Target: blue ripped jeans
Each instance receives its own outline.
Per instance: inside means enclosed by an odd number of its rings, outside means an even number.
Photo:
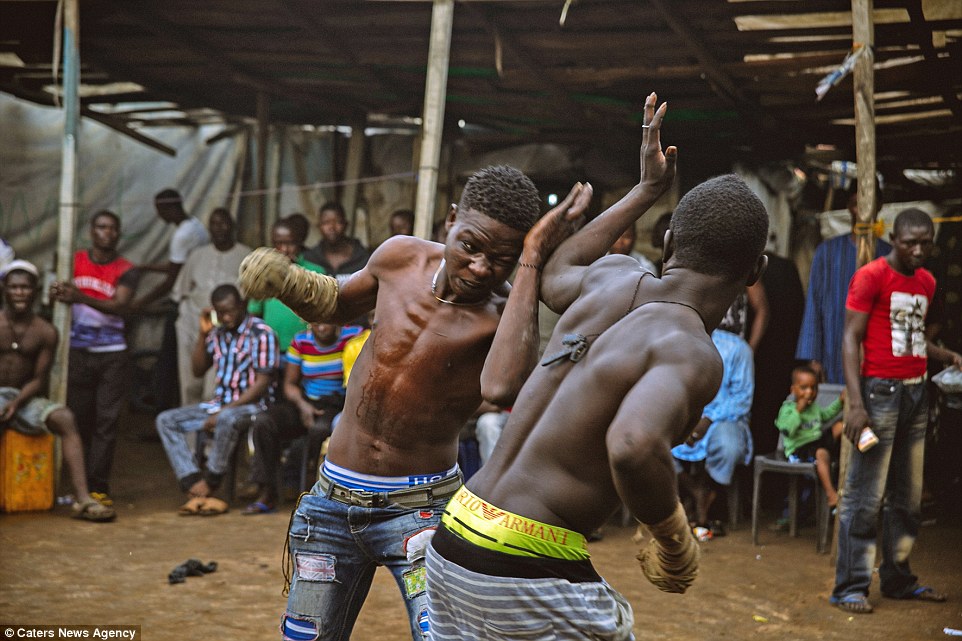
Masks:
[[[879,443],[864,453],[853,448],[841,502],[835,586],[832,595],[833,601],[856,595],[868,595],[876,552],[877,524],[878,511],[882,509],[882,560],[879,570],[880,588],[883,595],[896,598],[908,596],[916,586],[917,578],[909,568],[909,556],[918,533],[923,471],[924,445],[928,417],[926,383],[906,384],[899,380],[866,377],[862,381],[863,401]]]
[[[436,501],[428,508],[404,508],[394,505],[373,508],[350,506],[328,498],[315,486],[311,492],[302,496],[293,515],[289,532],[289,544],[293,571],[286,613],[281,624],[283,638],[299,641],[320,640],[346,640],[350,638],[355,622],[370,588],[376,568],[384,565],[392,573],[403,595],[410,621],[412,637],[417,640],[424,639],[427,629],[427,603],[424,552],[430,536],[439,523],[447,498]],[[408,561],[408,554],[415,558],[413,563]]]

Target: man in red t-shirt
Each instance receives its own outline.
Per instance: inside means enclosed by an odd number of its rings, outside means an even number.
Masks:
[[[869,426],[879,438],[877,446],[854,450],[848,469],[839,519],[839,537],[835,587],[829,601],[849,613],[870,613],[873,609],[867,599],[876,551],[878,511],[883,510],[882,562],[879,569],[880,589],[885,597],[942,602],[946,597],[932,588],[920,584],[910,569],[908,557],[918,531],[924,446],[928,415],[925,376],[928,356],[962,367],[962,356],[926,340],[924,319],[935,290],[935,278],[921,266],[933,248],[934,226],[926,212],[909,208],[896,217],[891,235],[892,251],[856,271],[849,285],[843,343],[843,365],[849,404],[845,434],[854,444]]]

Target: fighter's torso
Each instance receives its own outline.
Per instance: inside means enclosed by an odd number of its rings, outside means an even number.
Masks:
[[[358,472],[388,476],[440,472],[454,465],[457,459],[458,433],[481,402],[480,374],[497,325],[504,299],[496,296],[479,306],[460,306],[440,303],[430,288],[442,255],[439,245],[405,267],[380,275],[372,333],[360,354],[351,375],[344,411],[332,438],[328,453],[332,462]]]

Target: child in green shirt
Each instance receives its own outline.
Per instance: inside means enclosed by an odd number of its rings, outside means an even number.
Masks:
[[[825,491],[829,506],[834,508],[838,502],[838,495],[831,478],[832,453],[842,432],[843,424],[840,419],[828,428],[823,423],[841,412],[845,395],[844,389],[838,399],[823,408],[815,403],[818,393],[818,378],[814,370],[806,366],[798,366],[793,371],[790,391],[793,397],[782,404],[775,422],[776,427],[783,433],[784,450],[788,459],[793,462],[814,460],[818,477]]]

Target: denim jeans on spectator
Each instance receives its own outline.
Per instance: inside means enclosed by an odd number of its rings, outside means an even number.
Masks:
[[[394,577],[404,598],[414,639],[423,639],[427,630],[427,599],[425,583],[426,573],[424,555],[430,536],[437,527],[448,499],[436,500],[428,507],[406,508],[391,504],[381,507],[347,506],[320,493],[316,484],[311,492],[302,496],[292,518],[289,535],[291,561],[294,567],[286,613],[281,628],[284,638],[315,638],[323,641],[348,639],[369,590],[376,568],[380,565],[387,567]],[[421,531],[426,534],[413,539]]]
[[[908,595],[916,585],[917,578],[909,568],[909,556],[918,533],[923,471],[924,443],[928,417],[926,383],[906,384],[902,380],[866,377],[862,382],[863,401],[879,443],[864,453],[853,448],[841,502],[835,586],[832,597],[839,599],[852,595],[868,595],[876,553],[877,519],[880,507],[882,511],[882,560],[879,571],[881,593],[898,598]]]
[[[202,429],[204,423],[210,415],[207,404],[197,404],[164,411],[157,416],[156,425],[160,438],[182,490],[186,491],[190,487],[183,487],[187,478],[198,480],[200,471],[194,454],[187,440],[187,434]],[[206,465],[207,470],[212,477],[218,479],[226,472],[228,463],[238,439],[237,425],[239,421],[246,427],[252,414],[259,412],[260,406],[256,404],[246,404],[241,406],[223,407],[217,415],[212,446],[208,454]]]

